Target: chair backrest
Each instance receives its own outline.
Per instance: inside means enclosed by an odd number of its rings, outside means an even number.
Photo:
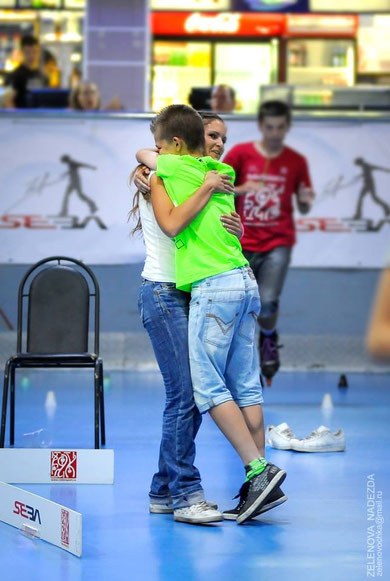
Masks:
[[[26,351],[30,353],[50,354],[57,353],[88,353],[88,339],[90,328],[90,298],[94,297],[95,317],[94,330],[95,334],[94,351],[98,355],[99,345],[98,337],[99,331],[99,291],[96,279],[90,269],[78,261],[64,257],[53,257],[39,262],[30,269],[20,284],[19,292],[18,325],[18,351],[21,351],[23,316],[23,300],[27,300],[27,324]],[[54,260],[58,262],[43,269],[39,269],[45,262],[49,262]],[[60,264],[61,260],[71,261],[75,264]]]

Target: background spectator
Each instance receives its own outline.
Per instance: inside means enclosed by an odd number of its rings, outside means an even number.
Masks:
[[[15,98],[16,94],[15,90],[11,87],[6,87],[2,94],[1,93],[0,102],[0,108],[5,109],[11,109],[15,108]]]
[[[86,81],[82,81],[72,92],[70,98],[70,108],[75,110],[90,111],[95,111],[100,109],[101,103],[100,93],[98,87],[93,83]]]
[[[43,69],[44,73],[47,77],[49,86],[55,88],[60,87],[61,83],[61,72],[59,68],[57,60],[53,54],[48,50],[44,48],[42,57],[43,65]]]
[[[85,111],[112,110],[122,110],[123,106],[117,96],[113,98],[110,103],[103,107],[101,107],[101,97],[100,92],[96,84],[88,81],[82,81],[72,92],[70,98],[70,108],[76,110]]]
[[[233,112],[236,106],[236,102],[235,93],[234,89],[228,85],[224,84],[216,85],[212,90],[211,97],[211,110],[220,113],[229,113]]]
[[[14,70],[9,77],[7,84],[11,86],[15,91],[15,106],[18,108],[25,108],[29,106],[28,92],[32,89],[42,88],[48,86],[48,79],[41,69],[41,48],[37,39],[31,35],[24,35],[21,41],[21,47],[23,58],[22,64]]]

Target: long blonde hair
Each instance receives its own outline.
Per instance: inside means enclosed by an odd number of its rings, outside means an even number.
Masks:
[[[146,202],[150,203],[151,199],[151,192],[143,193],[138,188],[133,197],[133,204],[131,209],[128,214],[128,222],[132,219],[136,220],[136,224],[130,233],[132,236],[139,232],[142,233],[142,225],[139,208],[139,197],[141,194]],[[129,177],[128,182],[128,186],[130,187],[134,180],[135,175],[137,171],[143,165],[140,164],[132,171]]]

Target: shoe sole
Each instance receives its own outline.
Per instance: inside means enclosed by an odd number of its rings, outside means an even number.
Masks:
[[[263,506],[258,512],[256,511],[255,510],[255,514],[252,515],[252,518],[254,518],[282,504],[288,500],[288,498],[285,494],[284,496],[274,501]]]
[[[173,509],[167,508],[153,507],[149,507],[149,513],[152,514],[173,514]]]
[[[255,518],[255,517],[268,511],[282,504],[288,500],[288,497],[285,495],[275,501],[265,505],[257,512],[256,510],[254,515],[253,513],[251,517],[251,518]],[[224,520],[237,520],[237,514],[227,513],[228,514],[223,513],[223,516]]]
[[[235,521],[237,519],[237,515],[230,514],[226,514],[228,515],[223,514],[223,519],[226,520],[230,520]]]
[[[292,451],[306,453],[317,453],[336,452],[340,452],[345,451],[345,447],[342,447],[338,446],[336,447],[324,449],[305,449],[291,448]]]
[[[187,517],[174,516],[174,520],[177,522],[181,522],[191,524],[206,524],[215,522],[219,522],[224,520],[222,515],[218,516],[220,517],[203,517],[199,519],[191,519]]]
[[[236,520],[237,524],[242,524],[252,516],[254,512],[261,508],[269,494],[277,487],[281,485],[286,477],[286,473],[284,470],[280,470],[275,476],[263,492],[253,503],[245,512],[238,516]]]
[[[284,450],[292,450],[291,446],[287,445],[285,446],[281,445],[277,445],[268,441],[267,444],[271,447],[275,449]]]

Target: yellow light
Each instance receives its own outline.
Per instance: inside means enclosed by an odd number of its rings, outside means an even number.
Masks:
[[[31,11],[18,11],[4,10],[0,10],[0,21],[17,21],[36,20],[36,13]]]

